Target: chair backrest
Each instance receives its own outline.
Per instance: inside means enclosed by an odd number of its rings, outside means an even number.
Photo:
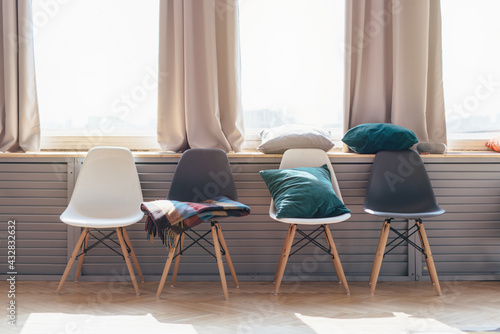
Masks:
[[[400,151],[379,151],[376,155],[372,167],[366,194],[364,205],[364,209],[377,212],[406,213],[429,213],[441,210],[436,201],[432,186],[423,162],[419,154],[412,150],[404,150]]]
[[[301,167],[319,167],[325,164],[327,165],[330,171],[332,186],[338,198],[343,201],[337,179],[336,177],[329,158],[327,153],[323,150],[319,149],[288,149],[283,155],[280,165],[279,169],[285,169]]]
[[[69,211],[84,213],[85,216],[100,218],[114,218],[127,217],[141,213],[140,205],[143,200],[141,188],[137,171],[132,153],[127,148],[113,147],[96,147],[89,151],[80,170],[70,202],[68,206]]]
[[[238,200],[237,191],[227,155],[225,151],[218,149],[189,149],[183,153],[176,168],[168,195],[168,199],[187,202],[200,202],[218,196],[225,196],[233,200]]]

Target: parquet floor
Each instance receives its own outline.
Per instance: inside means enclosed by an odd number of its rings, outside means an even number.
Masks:
[[[229,281],[230,299],[224,301],[220,282],[178,282],[174,288],[166,285],[160,300],[155,297],[158,282],[140,283],[141,295],[136,297],[131,282],[67,282],[59,296],[55,294],[57,281],[19,281],[16,286],[17,328],[8,327],[4,316],[0,317],[0,333],[21,332],[31,333],[31,331],[22,331],[22,327],[29,321],[28,316],[44,313],[82,314],[94,317],[119,316],[143,316],[150,314],[155,321],[161,324],[189,325],[193,333],[320,333],[313,326],[322,322],[328,326],[338,323],[347,326],[369,325],[372,329],[379,326],[381,333],[392,333],[380,319],[411,318],[420,319],[420,329],[412,332],[425,332],[426,322],[432,321],[463,330],[490,330],[500,328],[500,282],[442,282],[443,296],[436,296],[429,282],[379,282],[375,296],[369,295],[369,284],[362,282],[350,282],[351,295],[345,295],[342,286],[333,282],[284,282],[278,297],[272,294],[273,284],[269,282],[242,282],[238,290]],[[8,286],[5,282],[0,282],[0,291],[4,291],[0,297],[1,308],[6,312]],[[60,333],[85,333],[67,328]],[[332,331],[332,333],[348,333],[348,331]],[[169,333],[184,332],[172,329]],[[115,333],[125,333],[118,329]]]

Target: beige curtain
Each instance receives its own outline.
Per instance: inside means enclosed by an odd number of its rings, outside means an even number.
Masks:
[[[35,78],[31,0],[1,0],[0,5],[0,16],[1,20],[0,31],[0,152],[39,151],[40,143],[40,124],[39,120]]]
[[[439,0],[346,0],[346,57],[345,112],[344,119],[345,131],[361,123],[392,123],[411,129],[421,142],[439,142],[446,143],[446,130],[442,76],[441,17]]]
[[[240,86],[240,65],[237,0],[160,0],[160,48],[159,71],[166,74],[161,78],[159,85],[158,122],[158,141],[163,150],[180,151],[190,148],[218,148],[228,151],[240,151],[243,141],[243,125]]]

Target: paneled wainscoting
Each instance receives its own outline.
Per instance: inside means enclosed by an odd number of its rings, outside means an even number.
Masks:
[[[447,155],[433,155],[424,157],[439,204],[447,211],[445,215],[424,221],[440,280],[500,280],[500,155]],[[29,155],[0,155],[0,248],[6,249],[6,227],[9,220],[16,220],[16,267],[19,280],[59,280],[79,234],[78,229],[66,226],[58,219],[68,202],[84,155],[47,154]],[[221,224],[239,280],[270,281],[273,276],[288,226],[271,220],[268,215],[270,196],[264,183],[258,174],[258,170],[278,168],[280,155],[230,154],[230,160],[241,202],[251,206],[252,214],[246,217],[221,219]],[[346,205],[352,210],[352,217],[348,221],[331,226],[348,281],[368,281],[382,220],[363,212],[364,195],[374,155],[332,154],[331,158]],[[136,154],[136,161],[146,201],[165,198],[178,160],[179,154]],[[385,257],[379,281],[428,280],[428,275],[423,257],[411,247],[402,245]],[[307,247],[289,260],[285,280],[327,281],[336,279],[331,261],[312,247]],[[143,221],[128,229],[143,272],[147,281],[159,280],[166,258],[166,250],[159,239],[152,243],[147,240]],[[85,258],[81,280],[94,281],[120,280],[127,276],[124,260],[100,245]],[[179,281],[219,280],[216,262],[199,247],[193,247],[183,255],[179,272]],[[3,250],[0,254],[0,278],[4,278],[7,267],[7,252]],[[208,225],[201,224],[195,229],[204,230]],[[400,222],[393,225],[403,227],[406,223]]]

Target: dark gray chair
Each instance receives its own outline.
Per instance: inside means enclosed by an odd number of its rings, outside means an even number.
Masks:
[[[185,202],[200,202],[218,196],[225,196],[233,200],[238,201],[236,187],[227,156],[223,150],[217,149],[189,149],[182,154],[175,171],[167,199]],[[169,254],[157,292],[156,297],[160,296],[167,278],[170,266],[174,258],[176,259],[172,276],[172,287],[175,283],[182,253],[195,244],[199,245],[217,260],[219,272],[225,298],[228,299],[228,291],[224,268],[221,254],[224,254],[235,285],[240,287],[220,225],[216,220],[211,220],[211,229],[205,233],[201,234],[191,229],[177,236],[174,241],[175,246],[170,248]],[[215,255],[199,242],[204,240],[214,247]],[[184,241],[186,236],[192,240],[191,244],[184,248]],[[210,233],[212,234],[213,243],[204,238]]]
[[[404,150],[400,151],[379,151],[374,160],[368,185],[363,209],[368,213],[385,218],[379,240],[370,278],[371,290],[372,295],[375,290],[383,258],[387,254],[397,246],[406,241],[425,256],[431,279],[435,286],[437,294],[442,295],[437,274],[422,219],[443,214],[445,211],[437,204],[430,180],[422,160],[418,153],[412,150]],[[415,220],[415,224],[402,233],[391,226],[391,221],[396,219],[409,220]],[[415,232],[420,236],[421,247],[409,239]],[[391,229],[398,236],[387,245],[388,236]],[[385,250],[387,246],[393,246],[387,251]]]

